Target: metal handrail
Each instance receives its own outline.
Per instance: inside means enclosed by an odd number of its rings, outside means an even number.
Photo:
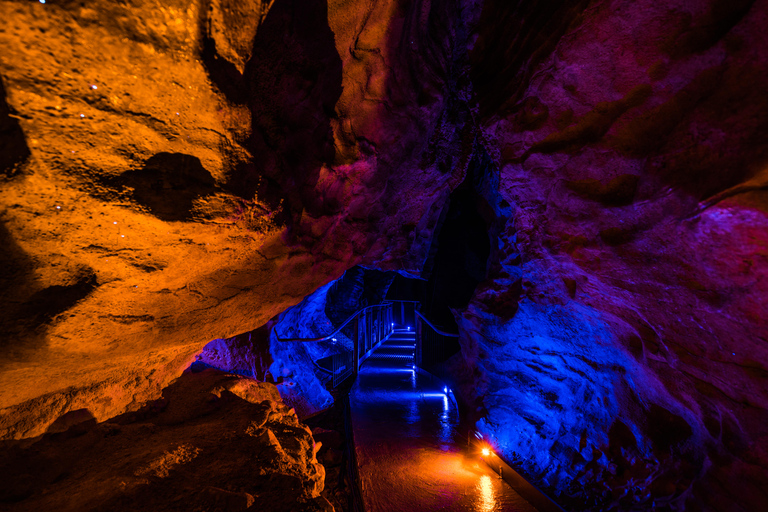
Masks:
[[[456,333],[448,333],[436,327],[422,314],[417,310],[414,312],[428,325],[432,328],[435,332],[444,336],[458,338],[460,334]]]
[[[317,342],[326,341],[334,337],[355,318],[363,312],[369,309],[380,308],[384,307],[390,302],[387,302],[376,305],[368,306],[360,309],[349,317],[343,324],[330,334],[326,336],[317,338],[280,338],[277,332],[276,325],[275,328],[275,337],[277,341],[284,342]]]

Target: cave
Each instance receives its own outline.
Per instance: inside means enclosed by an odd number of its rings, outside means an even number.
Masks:
[[[768,2],[759,0],[626,1],[414,0],[124,0],[0,0],[0,374],[0,509],[82,511],[345,511],[434,510],[755,512],[768,509],[768,94]]]

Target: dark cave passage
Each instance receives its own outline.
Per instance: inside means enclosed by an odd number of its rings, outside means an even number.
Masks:
[[[452,192],[441,224],[436,228],[437,236],[433,239],[432,260],[427,262],[425,273],[427,278],[424,307],[425,314],[436,323],[455,329],[455,321],[450,309],[463,309],[468,305],[477,285],[487,278],[488,259],[490,254],[490,241],[488,233],[491,221],[480,214],[480,203],[484,201],[478,192],[475,184],[481,180],[474,176],[483,170],[471,165],[464,182]]]

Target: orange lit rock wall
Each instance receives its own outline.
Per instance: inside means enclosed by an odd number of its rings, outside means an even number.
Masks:
[[[2,142],[4,149],[0,203],[2,360],[0,374],[0,436],[17,438],[37,435],[67,410],[88,408],[99,421],[142,405],[185,369],[207,341],[252,330],[356,263],[419,272],[443,201],[461,178],[472,140],[465,129],[468,113],[453,114],[461,84],[448,83],[466,52],[454,47],[457,15],[421,23],[430,6],[401,10],[393,2],[371,6],[350,2],[226,2],[137,2],[2,2],[0,75],[3,83]]]

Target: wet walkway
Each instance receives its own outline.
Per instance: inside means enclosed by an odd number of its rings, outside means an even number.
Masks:
[[[412,367],[414,338],[412,333],[397,331],[365,363],[350,393],[350,405],[357,458],[366,512],[422,511],[537,512],[534,508],[506,484],[483,461],[466,455],[466,435],[458,431],[458,413],[454,404],[445,393],[442,384],[433,377]]]

